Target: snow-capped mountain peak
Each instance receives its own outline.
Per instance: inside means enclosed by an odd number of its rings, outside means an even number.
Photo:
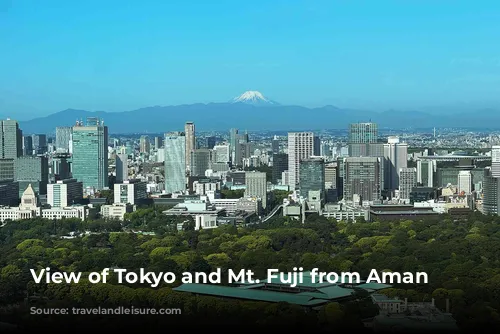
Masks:
[[[239,96],[233,99],[232,103],[244,103],[256,105],[277,105],[277,103],[266,98],[263,94],[258,91],[247,91],[245,92]]]

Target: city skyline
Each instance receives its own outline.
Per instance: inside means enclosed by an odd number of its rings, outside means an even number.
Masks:
[[[24,120],[46,115],[69,108],[115,112],[157,105],[175,105],[197,103],[225,102],[248,90],[258,90],[281,104],[314,107],[330,104],[343,108],[425,110],[447,110],[483,108],[495,106],[500,85],[500,49],[492,40],[498,39],[500,32],[497,28],[498,4],[492,1],[483,7],[466,1],[404,3],[389,1],[366,3],[332,1],[242,2],[222,2],[211,4],[194,0],[188,3],[176,1],[147,1],[135,6],[109,1],[103,4],[92,1],[81,4],[53,1],[53,6],[36,3],[12,2],[0,11],[3,30],[0,40],[7,50],[0,68],[3,74],[0,80],[0,116]]]

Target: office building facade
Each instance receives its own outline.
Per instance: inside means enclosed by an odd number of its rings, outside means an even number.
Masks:
[[[309,191],[319,191],[321,199],[324,199],[325,183],[325,168],[324,159],[320,158],[310,158],[308,159],[304,159],[300,161],[300,179],[299,183],[300,189],[300,196],[306,199],[309,197]]]
[[[314,155],[315,150],[314,146],[315,142],[315,136],[313,132],[296,132],[294,133],[288,133],[288,162],[289,182],[289,186],[290,190],[294,190],[297,188],[300,178],[300,160],[308,159]]]
[[[171,193],[184,192],[186,189],[186,137],[184,132],[170,132],[165,135],[164,143],[165,157],[165,189],[166,193]]]
[[[186,142],[185,147],[185,153],[186,169],[189,173],[192,169],[191,152],[196,149],[195,125],[193,122],[186,122],[185,125],[185,138]]]
[[[70,146],[72,138],[72,127],[56,127],[56,149],[57,151],[69,153],[70,151]]]
[[[55,183],[48,185],[47,190],[47,203],[53,208],[63,208],[71,206],[78,203],[82,200],[83,194],[83,184],[75,179],[67,179],[63,180],[59,180]]]
[[[261,199],[262,207],[265,210],[267,206],[267,184],[266,173],[254,171],[249,172],[245,172],[245,180],[246,186],[245,193],[245,197],[255,197]]]
[[[383,168],[381,167],[383,158],[373,157],[349,157],[344,159],[343,197],[347,201],[359,202],[366,201],[377,201],[381,199],[381,190],[383,174]]]
[[[108,130],[103,121],[97,118],[88,118],[85,125],[80,122],[72,128],[73,136],[72,175],[72,177],[83,183],[84,191],[93,190],[101,190],[108,187]]]

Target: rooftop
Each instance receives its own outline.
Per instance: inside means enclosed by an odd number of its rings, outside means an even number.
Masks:
[[[362,280],[351,282],[346,275],[338,274],[339,278],[343,278],[337,283],[321,282],[313,282],[310,272],[303,272],[303,281],[293,288],[289,285],[282,282],[277,279],[267,280],[263,280],[258,284],[246,282],[238,282],[239,286],[225,286],[206,284],[184,284],[174,289],[175,291],[231,298],[244,299],[268,302],[287,302],[293,304],[305,306],[316,306],[325,304],[331,301],[351,297],[355,292],[355,288],[359,288],[369,292],[392,287],[388,284],[366,283]],[[285,273],[284,280],[288,277]]]

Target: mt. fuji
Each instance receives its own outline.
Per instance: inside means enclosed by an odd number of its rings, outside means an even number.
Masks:
[[[235,103],[243,103],[252,105],[257,106],[275,106],[279,105],[277,102],[270,100],[263,95],[263,94],[258,91],[247,91],[235,98],[230,102]]]

